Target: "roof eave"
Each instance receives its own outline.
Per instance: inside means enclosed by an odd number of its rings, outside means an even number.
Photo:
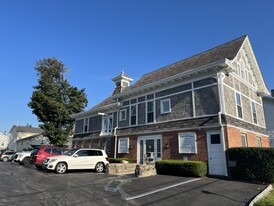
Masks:
[[[160,86],[169,85],[167,84],[175,82],[179,80],[188,79],[194,76],[196,76],[202,73],[208,72],[211,70],[222,69],[226,67],[227,67],[226,60],[227,59],[223,59],[209,64],[198,67],[179,74],[174,75],[170,77],[162,79],[159,81],[153,82],[140,87],[117,94],[112,97],[117,98],[126,98],[130,96],[134,96],[136,94],[140,92],[145,92],[155,88],[157,88]]]

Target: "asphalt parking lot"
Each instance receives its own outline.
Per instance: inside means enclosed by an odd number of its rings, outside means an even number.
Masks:
[[[0,162],[0,205],[11,205],[30,206],[41,205],[45,206],[50,205],[108,205],[112,206],[121,205],[155,205],[159,206],[164,205],[189,205],[193,206],[222,205],[237,206],[242,205],[246,205],[259,193],[268,185],[254,184],[210,178],[190,178],[158,175],[149,177],[136,178],[132,175],[112,176],[103,173],[99,174],[92,171],[74,171],[61,175],[56,174],[48,171],[39,171],[33,165],[29,167],[21,166],[16,163],[6,162]]]

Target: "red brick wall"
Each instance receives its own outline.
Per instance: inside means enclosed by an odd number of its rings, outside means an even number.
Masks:
[[[132,145],[133,148],[129,148],[129,152],[130,153],[118,153],[118,145],[119,147],[118,142],[119,138],[123,138],[124,137],[119,137],[117,141],[117,153],[116,157],[119,158],[130,158],[135,162],[137,162],[137,141],[138,137],[135,135],[131,136],[129,136],[129,147]],[[114,145],[114,141],[113,144]],[[114,148],[114,146],[112,147]]]
[[[257,135],[256,133],[249,131],[242,131],[238,128],[237,128],[226,126],[225,128],[224,126],[225,132],[225,136],[227,137],[226,148],[238,147],[242,147],[241,133],[242,133],[246,134],[247,138],[247,143],[248,147],[257,147],[257,137],[261,137],[262,148],[263,147],[269,147],[269,140],[267,135]]]
[[[179,131],[173,132],[167,132],[162,134],[162,150],[163,154],[162,158],[163,160],[172,159],[183,159],[184,156],[187,156],[189,160],[194,160],[207,161],[207,147],[206,134],[204,130],[188,130],[190,131],[177,132]],[[197,153],[198,154],[181,154],[179,153],[178,142],[178,133],[185,133],[187,132],[194,132],[196,133]],[[166,148],[166,144],[168,144],[170,148]]]

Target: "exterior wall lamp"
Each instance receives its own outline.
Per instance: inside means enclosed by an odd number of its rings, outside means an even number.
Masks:
[[[169,144],[167,142],[166,147],[166,149],[169,149]]]
[[[134,147],[131,143],[130,148],[131,149],[135,148]]]

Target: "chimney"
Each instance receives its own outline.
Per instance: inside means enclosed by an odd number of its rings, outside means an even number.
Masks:
[[[271,96],[274,97],[274,89],[272,89],[271,92]]]
[[[125,75],[125,74],[122,70],[121,74],[116,77],[113,78],[112,81],[115,82],[115,90],[114,90],[112,95],[117,94],[123,92],[124,89],[130,86],[130,82],[134,81],[133,80],[133,79]]]

